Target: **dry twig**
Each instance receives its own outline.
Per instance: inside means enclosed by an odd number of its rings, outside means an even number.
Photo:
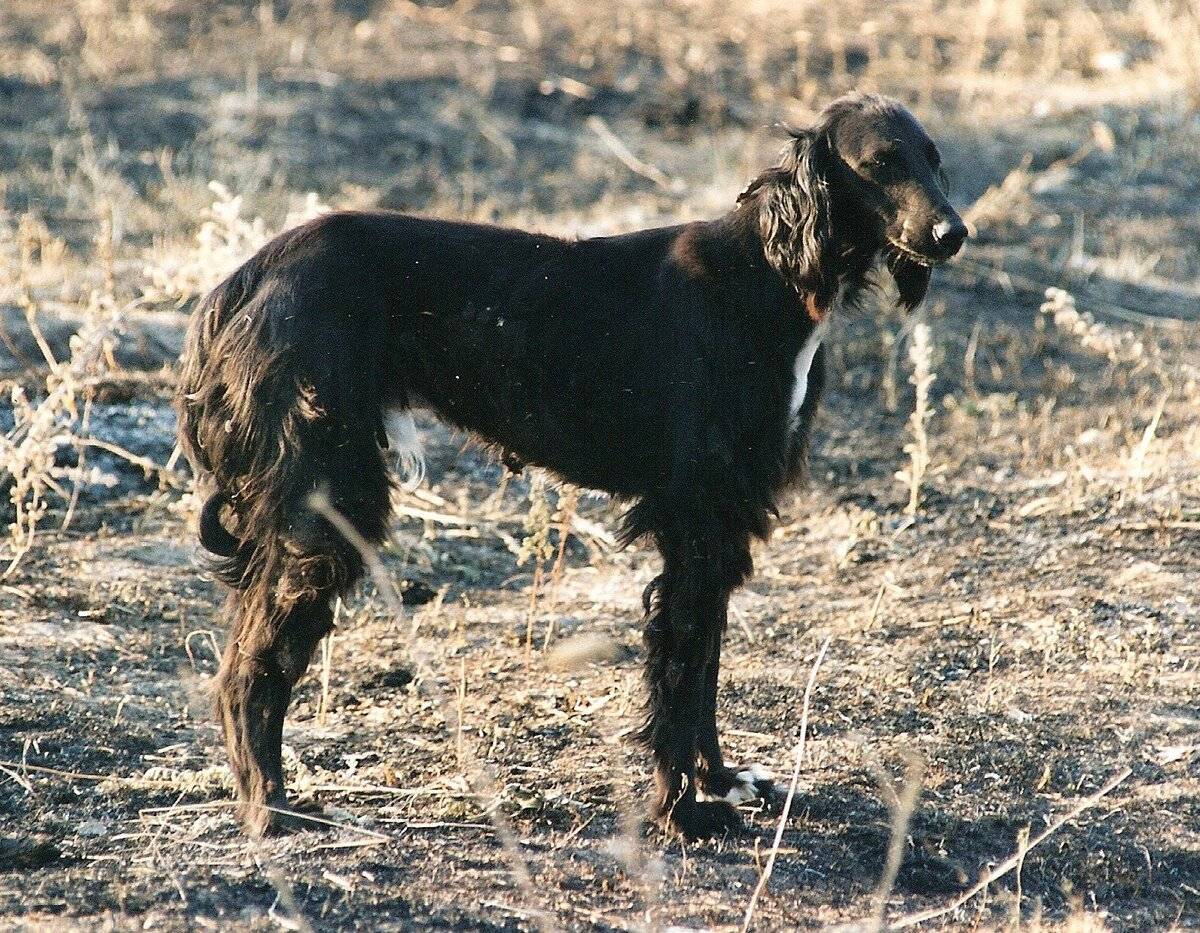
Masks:
[[[594,114],[587,119],[586,124],[621,163],[634,173],[651,181],[663,190],[678,193],[682,186],[678,179],[672,179],[656,166],[645,162],[633,154],[600,116]]]
[[[788,793],[777,827],[771,850],[767,862],[749,902],[741,929],[745,933],[750,927],[758,900],[765,889],[773,870],[783,834],[797,788],[806,746],[808,722],[811,696],[819,668],[824,658],[830,643],[828,636],[822,644],[813,663],[806,686],[803,701],[800,734],[799,740],[795,748],[795,765]]]
[[[1130,776],[1133,772],[1126,766],[1094,793],[1081,801],[1068,812],[1049,825],[1044,831],[1024,845],[1020,846],[1016,852],[991,870],[974,886],[944,906],[910,914],[889,925],[889,930],[899,930],[938,918],[957,910],[989,886],[1020,865],[1028,853],[1043,842],[1066,824],[1097,804]]]
[[[880,771],[880,785],[890,792],[893,799],[891,803],[892,815],[891,834],[885,867],[874,896],[875,905],[867,929],[872,932],[881,929],[888,899],[893,889],[902,862],[907,832],[921,789],[923,766],[919,757],[913,752],[906,755],[906,770],[901,794],[896,794],[890,785],[886,772]]]
[[[557,925],[548,913],[532,906],[537,902],[536,892],[525,860],[510,824],[500,809],[501,798],[496,781],[486,764],[475,755],[470,743],[463,743],[464,756],[472,771],[472,789],[481,807],[492,823],[509,863],[510,870],[522,891],[540,928],[544,931],[557,930]],[[343,515],[335,509],[322,491],[309,496],[308,505],[330,523],[360,554],[379,592],[399,622],[405,613],[401,600],[378,554]],[[447,730],[453,729],[456,719],[454,706],[438,684],[435,670],[430,659],[414,641],[409,643],[410,656],[421,674],[417,682],[438,709]]]

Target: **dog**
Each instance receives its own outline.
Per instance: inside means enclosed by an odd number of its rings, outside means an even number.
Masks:
[[[968,230],[948,200],[938,149],[909,110],[889,98],[855,93],[832,102],[809,129],[791,130],[781,162],[754,179],[727,215],[712,221],[575,241],[499,227],[373,211],[329,213],[273,239],[205,298],[188,327],[177,402],[181,442],[194,468],[214,490],[201,511],[200,537],[228,588],[231,631],[216,683],[216,702],[246,829],[254,835],[304,822],[285,797],[280,738],[290,695],[320,639],[332,630],[331,601],[361,576],[362,556],[306,501],[319,488],[365,541],[379,544],[388,533],[392,479],[389,456],[420,462],[419,440],[410,411],[423,408],[523,463],[541,466],[564,481],[627,501],[621,540],[651,539],[662,557],[662,571],[643,594],[647,718],[637,737],[652,756],[656,781],[649,812],[663,827],[689,838],[711,837],[741,826],[736,804],[771,793],[770,776],[760,769],[734,770],[723,761],[716,718],[719,663],[729,597],[752,573],[751,542],[768,536],[781,492],[803,476],[810,426],[823,388],[821,337],[834,304],[852,303],[885,267],[894,279],[900,304],[910,310],[924,299],[933,267],[957,254]]]

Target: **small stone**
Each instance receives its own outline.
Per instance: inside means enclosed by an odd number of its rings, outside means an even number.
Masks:
[[[77,830],[77,834],[81,836],[92,837],[98,837],[106,835],[108,831],[108,825],[100,820],[90,820],[80,824]]]

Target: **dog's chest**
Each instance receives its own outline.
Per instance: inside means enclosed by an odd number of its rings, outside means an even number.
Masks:
[[[799,426],[800,412],[808,395],[809,381],[815,358],[826,329],[826,323],[823,321],[813,329],[799,349],[793,363],[793,383],[789,405],[788,424],[790,432],[796,430]]]

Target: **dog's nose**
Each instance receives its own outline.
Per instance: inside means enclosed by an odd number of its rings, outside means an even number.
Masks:
[[[933,227],[932,234],[935,242],[940,250],[948,257],[955,255],[961,248],[968,236],[968,231],[961,219],[956,216],[954,218],[943,220]]]

